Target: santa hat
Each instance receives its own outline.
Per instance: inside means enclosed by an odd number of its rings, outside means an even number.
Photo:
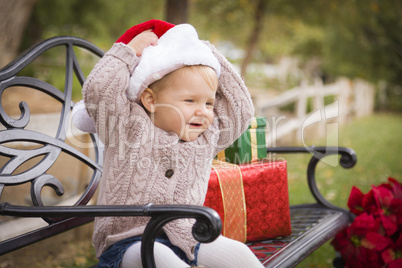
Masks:
[[[159,39],[166,31],[175,26],[175,25],[164,21],[158,20],[153,19],[134,26],[127,30],[116,42],[116,43],[120,43],[121,42],[125,44],[127,44],[136,36],[144,31],[151,29],[158,37]]]
[[[141,56],[138,64],[131,76],[129,87],[127,91],[127,96],[130,100],[140,102],[140,96],[147,87],[154,82],[160,79],[167,74],[180,68],[187,65],[205,65],[214,69],[218,77],[220,73],[220,64],[208,46],[198,39],[198,35],[193,26],[186,24],[175,25],[159,20],[153,20],[134,26],[127,31],[116,42],[128,43],[138,34],[146,30],[151,29],[159,38],[156,46],[150,46],[144,49]]]
[[[150,46],[144,49],[138,65],[132,74],[129,86],[127,90],[127,95],[130,100],[139,102],[139,98],[145,88],[165,75],[186,65],[204,65],[209,66],[214,69],[218,77],[220,73],[220,64],[209,48],[203,42],[199,40],[196,30],[189,24],[174,25],[160,20],[151,20],[132,27],[125,32],[116,42],[127,44],[136,36],[146,30],[151,29],[159,37],[157,46]],[[96,129],[93,121],[88,114],[83,100],[73,107],[72,120],[75,126],[82,131],[91,133],[95,133]]]

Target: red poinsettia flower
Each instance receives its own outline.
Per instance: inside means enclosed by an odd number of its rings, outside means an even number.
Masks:
[[[362,206],[364,196],[365,196],[361,191],[361,190],[354,186],[353,186],[350,194],[348,202],[348,206],[351,212],[357,216],[363,213],[363,204]]]
[[[379,267],[396,268],[402,267],[402,183],[392,178],[388,178],[388,182],[372,188],[367,194],[363,194],[358,188],[353,187],[348,202],[348,206],[353,213],[357,216],[349,227],[337,235],[331,243],[336,250],[340,252],[343,259],[348,267]]]
[[[396,219],[398,227],[400,230],[402,227],[402,199],[394,199],[392,203],[390,205],[389,209],[390,213],[396,216]]]
[[[370,214],[377,213],[379,209],[379,207],[374,197],[373,191],[371,189],[367,194],[363,194],[360,189],[356,188],[358,187],[353,186],[349,198],[348,202],[348,206],[351,212],[357,216],[358,216],[365,212],[370,213]]]
[[[401,200],[396,199],[391,191],[386,185],[381,185],[377,187],[372,186],[373,195],[377,204],[378,210],[371,214],[377,215],[380,217],[383,227],[387,236],[391,236],[398,230],[397,217],[400,209],[399,205]],[[392,211],[396,209],[398,211]]]
[[[402,267],[402,233],[401,233],[398,238],[396,242],[391,244],[391,247],[385,250],[381,253],[381,256],[384,262],[387,266],[389,268],[397,268]]]
[[[398,258],[400,259],[397,259],[388,264],[387,268],[401,268],[402,266],[402,258]]]
[[[383,251],[390,243],[390,239],[378,234],[379,227],[379,223],[373,216],[363,212],[360,216],[356,217],[352,224],[347,229],[336,235],[335,239],[331,243],[336,250],[340,252],[348,267],[381,267],[383,263],[382,260],[377,252]]]
[[[402,199],[402,183],[399,183],[396,179],[389,177],[388,180],[389,184],[391,185],[392,191],[394,195],[394,197],[398,199]]]
[[[398,229],[402,228],[402,183],[400,183],[396,180],[392,178],[388,178],[389,183],[391,186],[391,190],[394,196],[394,198],[389,207],[390,211],[393,215],[396,215],[397,219]]]
[[[375,215],[379,213],[379,211],[380,207],[378,205],[374,196],[374,194],[373,190],[370,190],[366,195],[365,193],[362,203],[363,207],[363,211],[370,214]]]

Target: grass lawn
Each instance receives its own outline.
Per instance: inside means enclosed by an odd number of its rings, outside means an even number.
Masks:
[[[344,169],[339,165],[334,167],[327,164],[320,164],[317,173],[317,182],[321,192],[330,201],[334,204],[347,209],[347,201],[353,184],[365,193],[369,191],[372,185],[377,185],[386,181],[389,176],[401,181],[402,179],[402,167],[400,154],[402,153],[402,114],[377,114],[372,116],[358,120],[348,125],[342,126],[339,131],[339,146],[352,148],[356,151],[358,162],[352,169]],[[307,184],[305,180],[299,178],[305,178],[306,165],[311,157],[303,155],[288,156],[284,155],[288,163],[290,203],[295,204],[303,202],[313,202],[313,198],[305,194],[307,189]],[[331,263],[335,255],[334,251],[331,245],[327,243],[301,263],[298,267],[332,267]],[[318,141],[315,145],[326,145],[324,141]],[[333,164],[335,159],[331,159],[327,162]]]
[[[376,185],[386,181],[389,176],[402,181],[402,168],[400,155],[402,152],[402,114],[377,114],[354,122],[339,129],[339,146],[352,148],[357,154],[357,163],[352,169],[345,169],[341,167],[337,161],[338,156],[330,156],[326,158],[329,164],[323,163],[319,163],[317,171],[317,182],[321,192],[335,205],[347,208],[346,203],[352,186],[355,185],[364,192],[370,191],[371,185]],[[305,195],[305,188],[307,184],[305,180],[300,178],[306,178],[306,165],[310,159],[310,155],[284,155],[279,157],[284,157],[288,162],[288,169],[290,200],[291,204],[313,201],[313,199]],[[325,140],[314,143],[315,146],[326,145]],[[332,166],[335,162],[336,166]]]

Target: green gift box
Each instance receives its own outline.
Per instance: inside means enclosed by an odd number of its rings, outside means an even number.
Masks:
[[[257,116],[253,118],[253,119],[248,129],[230,146],[224,150],[218,153],[217,158],[218,160],[232,163],[236,164],[240,164],[255,161],[261,159],[266,158],[267,154],[266,148],[265,129],[267,122],[266,118],[261,116]]]

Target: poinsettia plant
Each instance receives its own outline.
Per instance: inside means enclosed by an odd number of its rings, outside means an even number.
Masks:
[[[348,202],[348,206],[350,211],[357,216],[348,228],[337,234],[331,243],[334,247],[341,255],[347,267],[381,267],[396,268],[402,267],[402,183],[392,178],[388,178],[388,182],[377,186],[373,186],[369,192],[364,194],[357,188],[353,186]]]

